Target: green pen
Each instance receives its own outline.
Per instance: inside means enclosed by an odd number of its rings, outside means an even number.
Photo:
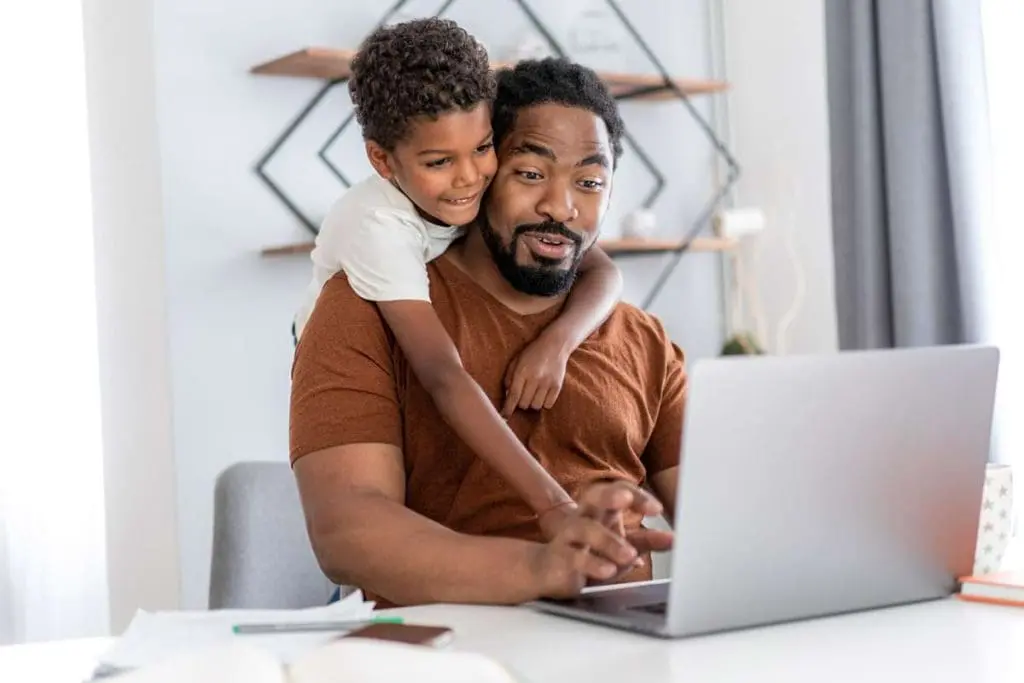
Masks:
[[[395,616],[381,616],[365,619],[324,622],[302,622],[284,623],[242,624],[234,625],[232,629],[236,635],[294,633],[330,631],[347,631],[367,625],[380,623],[391,624],[404,624],[403,618]]]

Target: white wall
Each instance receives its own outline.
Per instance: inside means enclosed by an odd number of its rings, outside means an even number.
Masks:
[[[384,12],[383,4],[320,0],[155,0],[156,82],[166,228],[166,259],[183,600],[189,608],[206,603],[211,535],[212,497],[215,478],[227,465],[240,460],[285,460],[291,353],[290,318],[310,270],[305,258],[260,259],[260,248],[309,238],[254,176],[251,166],[270,142],[320,86],[315,81],[249,76],[250,66],[307,45],[354,46]],[[627,124],[665,171],[670,184],[657,206],[663,234],[680,236],[710,193],[711,151],[677,103],[660,105],[632,104],[626,107]],[[693,358],[716,353],[721,343],[720,263],[715,255],[688,255],[654,309]],[[650,0],[629,5],[630,15],[674,74],[700,77],[708,73],[705,0]],[[349,110],[343,87],[328,98],[271,167],[271,171],[313,214],[322,213],[340,188],[314,154],[338,120]],[[527,28],[517,8],[508,0],[460,1],[449,15],[481,37],[496,57]],[[646,187],[633,159],[626,158],[617,176],[615,199],[619,216]],[[659,259],[624,262],[630,298],[640,300],[656,274]],[[334,155],[355,178],[369,170],[361,156],[358,131],[353,127]],[[567,2],[558,9],[533,2],[562,38],[581,3]],[[650,69],[636,50],[627,50],[618,62],[620,71]],[[413,9],[431,14],[441,2],[421,2]]]
[[[787,241],[792,245],[806,280],[806,296],[787,337],[785,351],[791,353],[831,352],[838,348],[834,290],[834,267],[832,243],[829,138],[823,3],[818,0],[779,0],[775,2],[722,2],[726,77],[733,84],[728,96],[728,111],[734,149],[743,170],[735,198],[738,206],[759,206],[767,212],[768,229],[745,250],[744,260],[758,269],[752,283],[759,294],[769,337],[763,340],[774,351],[777,324],[791,306],[797,284]]]
[[[104,449],[104,469],[108,571],[112,630],[119,633],[137,608],[162,609],[179,605],[179,564],[174,452],[172,448],[170,372],[168,356],[163,224],[152,46],[153,0],[94,0],[83,4],[84,15],[95,244],[97,307]]]

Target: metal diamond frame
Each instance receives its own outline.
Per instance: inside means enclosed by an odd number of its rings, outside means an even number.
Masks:
[[[663,82],[654,86],[644,86],[614,95],[616,100],[625,101],[653,94],[670,93],[678,99],[727,166],[725,180],[700,212],[678,247],[667,252],[671,255],[644,301],[643,309],[650,308],[671,276],[682,257],[709,223],[714,212],[736,182],[740,174],[740,167],[723,140],[718,136],[713,127],[696,109],[690,99],[673,80],[662,63],[622,10],[616,0],[604,0],[608,6],[653,65]],[[347,78],[330,80],[316,93],[272,143],[255,165],[255,171],[259,178],[293,215],[315,236],[319,230],[318,225],[307,216],[266,171],[267,165],[332,88],[345,82]],[[665,188],[665,178],[649,156],[626,129],[623,136],[636,154],[638,159],[654,178],[654,186],[642,203],[643,208],[650,208]],[[355,119],[351,111],[342,121],[317,152],[317,156],[347,189],[352,183],[327,155],[329,149]],[[557,56],[568,59],[568,54],[532,9],[527,0],[514,0],[527,18]],[[410,1],[397,0],[375,26],[373,31],[384,25]],[[446,0],[433,16],[442,16],[456,0]]]

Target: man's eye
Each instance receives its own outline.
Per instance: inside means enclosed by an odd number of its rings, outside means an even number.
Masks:
[[[601,189],[604,185],[603,181],[591,179],[580,180],[580,185],[589,190],[597,190]]]
[[[517,171],[518,175],[524,179],[530,181],[536,181],[542,179],[542,175],[534,171]]]
[[[428,161],[425,165],[429,168],[436,168],[441,167],[449,163],[450,159],[448,158],[439,159]]]

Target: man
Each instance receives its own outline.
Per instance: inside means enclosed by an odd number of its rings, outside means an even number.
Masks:
[[[640,487],[649,486],[669,511],[673,509],[686,384],[682,356],[655,319],[624,303],[569,359],[561,396],[552,408],[514,413],[508,424],[581,507],[551,542],[542,543],[536,519],[525,504],[453,435],[414,376],[375,306],[355,295],[342,275],[326,284],[298,348],[293,371],[291,454],[314,550],[326,574],[337,583],[357,585],[386,603],[458,602],[517,603],[543,596],[569,596],[591,581],[644,579],[650,576],[649,551],[667,549],[671,535],[641,528],[643,515],[660,513],[661,505]],[[493,117],[499,167],[475,229],[430,265],[431,299],[470,373],[498,406],[508,363],[560,312],[583,254],[595,243],[610,198],[613,167],[621,152],[622,123],[614,101],[593,71],[561,60],[527,61],[500,75]]]

